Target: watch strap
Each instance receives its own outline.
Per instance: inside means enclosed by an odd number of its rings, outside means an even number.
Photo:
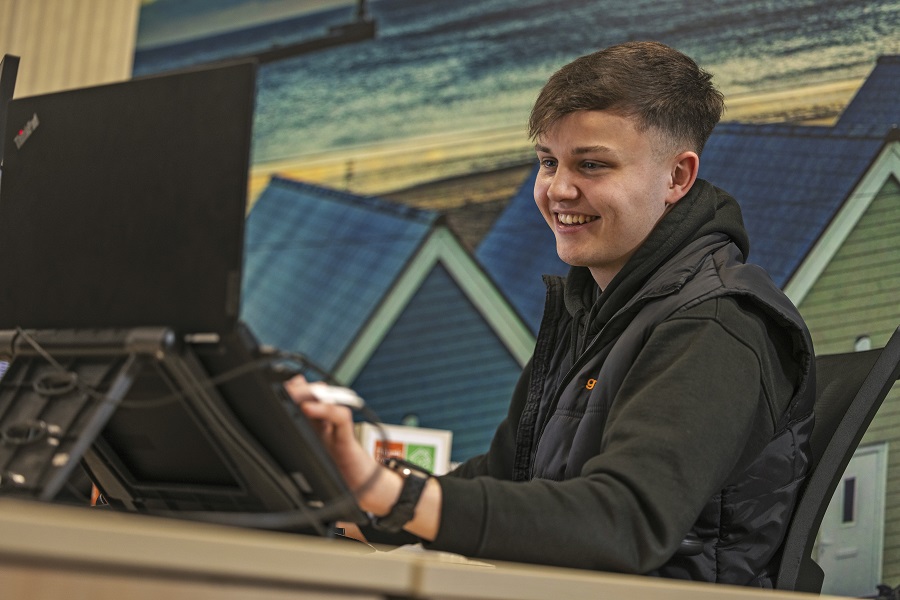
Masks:
[[[431,475],[426,471],[410,463],[396,459],[390,459],[385,466],[401,474],[404,478],[403,484],[397,500],[387,515],[372,518],[372,526],[377,530],[389,532],[398,532],[414,517],[415,509],[424,490],[426,484]]]

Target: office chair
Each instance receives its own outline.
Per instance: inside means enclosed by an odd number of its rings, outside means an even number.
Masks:
[[[825,512],[851,458],[866,430],[900,373],[900,328],[897,328],[883,349],[816,356],[816,379],[815,424],[811,437],[812,468],[791,520],[783,546],[776,588],[820,594],[824,576],[822,569],[812,558],[812,549]]]

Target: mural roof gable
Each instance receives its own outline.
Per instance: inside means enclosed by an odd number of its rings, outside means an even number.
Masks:
[[[726,123],[717,127],[706,146],[701,161],[700,176],[733,195],[740,205],[751,242],[748,260],[765,268],[779,287],[784,287],[810,251],[817,240],[862,178],[884,144],[884,131],[877,135],[867,131],[847,131],[834,128],[793,125],[751,125]]]
[[[438,220],[439,214],[368,197],[363,197],[275,176],[256,202],[248,217],[246,225],[242,315],[262,342],[287,350],[305,353],[330,369],[345,351]]]
[[[836,126],[847,129],[874,126],[883,130],[888,125],[900,126],[900,104],[897,100],[900,95],[900,55],[885,55],[878,58],[874,68],[841,115]]]

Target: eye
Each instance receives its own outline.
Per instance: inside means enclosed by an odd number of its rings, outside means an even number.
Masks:
[[[584,161],[581,167],[588,171],[600,170],[606,166],[605,164],[597,162],[591,161]]]
[[[557,165],[557,160],[550,158],[544,158],[539,160],[541,166],[546,169],[554,169]]]

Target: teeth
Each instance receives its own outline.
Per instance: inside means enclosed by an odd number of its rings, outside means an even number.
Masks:
[[[597,217],[584,215],[562,214],[561,213],[556,215],[560,223],[567,225],[584,224],[597,219]]]

